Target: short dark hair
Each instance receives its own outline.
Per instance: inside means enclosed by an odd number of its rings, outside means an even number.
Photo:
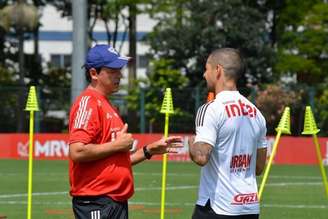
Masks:
[[[85,68],[85,77],[88,83],[89,82],[90,84],[91,80],[90,71],[89,73],[90,69]],[[95,69],[98,75],[100,72],[101,68],[95,68]]]
[[[239,51],[239,50],[231,48],[220,48],[222,49],[217,49],[213,51],[210,55],[208,59],[208,62],[213,66],[221,65],[224,69],[225,75],[228,79],[233,79],[236,83],[240,77],[245,73],[246,68],[244,60]]]

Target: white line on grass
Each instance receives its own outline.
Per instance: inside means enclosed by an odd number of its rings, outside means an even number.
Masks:
[[[64,195],[62,194],[68,195],[68,194],[67,190],[66,192],[44,192],[32,193],[32,196],[47,196]],[[191,185],[189,186],[171,186],[166,187],[166,190],[181,190],[192,189],[196,189],[199,187],[195,185]],[[23,197],[27,197],[27,193],[21,193],[19,194],[4,194],[0,195],[0,199],[3,198],[8,198]],[[138,187],[140,188],[135,188],[135,191],[143,191],[147,190],[147,191],[151,190],[155,191],[157,190],[161,190],[161,187]]]
[[[286,205],[280,204],[261,204],[261,207],[272,208],[294,208],[298,209],[302,208],[315,209],[324,209],[328,208],[328,205],[296,205],[290,204]],[[129,204],[134,205],[139,205],[154,206],[158,206],[159,204],[160,203],[150,202],[139,202],[129,201]],[[182,203],[175,203],[169,202],[164,204],[167,206],[193,206],[196,204],[194,203],[187,203],[189,202]]]
[[[296,205],[290,204],[285,204],[287,205],[281,204],[262,204],[261,207],[268,208],[279,208],[300,209],[328,209],[328,205],[300,205],[294,204]],[[67,206],[72,204],[68,201],[50,202],[46,202],[42,201],[42,202],[37,201],[33,201],[33,205],[51,205],[49,206],[58,205],[63,205]],[[154,206],[160,206],[160,202],[141,202],[129,201],[129,205],[135,205]],[[196,204],[194,203],[187,203],[189,202],[181,203],[176,203],[168,202],[164,205],[173,207],[178,206],[193,206]],[[0,204],[11,205],[15,205],[22,204],[20,205],[25,205],[28,203],[25,201],[0,201]]]
[[[321,186],[323,182],[281,182],[279,183],[269,183],[265,186],[279,187],[294,186]],[[34,196],[47,196],[64,195],[68,195],[68,191],[64,191],[60,192],[37,192],[31,194]],[[183,190],[194,189],[198,189],[198,185],[187,185],[185,186],[168,186],[167,185],[166,190],[170,191],[171,190]],[[20,193],[18,194],[2,194],[0,195],[0,199],[10,198],[21,197],[25,197],[28,195],[25,193]],[[138,187],[134,189],[136,190],[134,191],[155,191],[163,189],[160,187]]]
[[[278,175],[270,175],[267,177],[271,178],[286,179],[320,179],[323,177],[317,176],[294,176]],[[263,178],[263,174],[262,176],[259,176],[259,178]]]
[[[68,195],[68,192],[66,191],[64,192],[42,192],[32,193],[32,196],[46,196],[61,195],[65,194]],[[6,194],[0,195],[0,198],[6,198],[23,197],[27,197],[27,193],[22,193],[18,194]]]
[[[266,186],[273,187],[279,187],[296,186],[319,186],[324,184],[321,182],[280,182],[278,183],[270,183],[266,184]]]
[[[145,176],[143,175],[148,176],[162,176],[162,173],[157,173],[141,172],[133,172],[133,175],[138,176],[138,175]],[[193,176],[191,177],[195,176],[199,176],[199,174],[193,173],[167,173],[167,176]]]
[[[295,176],[277,175],[269,175],[269,178],[289,179],[321,179],[321,177],[319,176]],[[199,174],[193,173],[167,173],[168,176],[199,176]],[[138,175],[155,176],[162,176],[162,173],[158,173],[140,172],[133,172],[133,174],[137,176]],[[261,179],[264,176],[260,176]]]
[[[64,202],[47,202],[41,201],[43,202],[37,201],[32,201],[33,205],[51,205],[49,206],[54,205],[71,205],[71,202],[68,201]],[[0,204],[14,205],[19,204],[23,205],[27,204],[27,201],[0,201]]]
[[[178,190],[193,189],[197,189],[198,187],[198,185],[190,185],[188,186],[170,186],[166,187],[166,190]],[[163,188],[159,187],[139,187],[141,188],[136,188],[135,191],[143,191],[147,190],[145,191],[152,190],[160,190]]]
[[[63,172],[53,173],[41,173],[35,172],[37,173],[33,173],[33,175],[40,176],[68,176],[68,173]],[[16,173],[18,172],[12,173],[1,173],[0,171],[0,176],[19,176],[26,175],[25,171],[24,173]]]
[[[328,205],[299,205],[285,204],[287,205],[279,204],[262,204],[261,207],[268,208],[285,208],[302,209],[327,209],[328,207]]]
[[[269,175],[269,178],[288,179],[321,179],[321,177],[319,176],[296,176],[276,175]],[[193,173],[167,173],[167,176],[175,176],[188,177],[199,176],[199,174]],[[148,176],[162,176],[162,173],[152,172],[154,173],[146,172],[134,172],[132,173],[136,176],[140,175],[143,176],[143,175]],[[63,173],[60,172],[56,173],[32,173],[35,175],[45,175],[50,176],[48,175],[59,176],[67,176],[67,173]],[[24,174],[26,173],[1,173],[0,171],[0,176],[15,176]],[[259,176],[259,178],[262,178],[264,176]]]

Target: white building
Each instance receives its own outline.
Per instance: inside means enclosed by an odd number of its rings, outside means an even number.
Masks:
[[[51,5],[47,5],[39,10],[40,16],[40,20],[41,26],[39,30],[39,53],[42,58],[42,62],[45,68],[49,64],[55,67],[71,67],[72,41],[72,35],[73,23],[71,17],[62,17],[61,12]],[[141,39],[144,36],[151,31],[156,24],[154,20],[150,19],[147,14],[139,14],[137,17],[137,55],[136,59],[137,67],[137,78],[145,77],[146,69],[148,61],[145,55],[149,48]],[[120,23],[118,37],[116,44],[116,49],[123,55],[127,56],[129,52],[128,32],[124,40],[123,38],[125,25],[121,24]],[[107,36],[105,26],[102,20],[97,20],[97,21],[93,30],[93,36],[98,42],[92,42],[93,46],[96,43],[100,43],[107,44]],[[55,110],[53,109],[48,111],[46,116],[55,118],[64,119],[65,123],[68,121],[67,112],[61,109]],[[24,52],[27,54],[34,54],[34,43],[33,39],[25,40],[24,47]],[[123,75],[122,84],[127,84],[128,80],[127,74],[128,72],[126,67],[123,71]],[[111,33],[114,28],[114,23],[109,23],[109,26]],[[83,70],[80,70],[84,78]],[[124,110],[122,107],[120,111]]]
[[[58,67],[66,67],[71,65],[72,41],[72,26],[73,26],[71,18],[61,16],[60,12],[52,5],[47,5],[39,11],[41,15],[40,20],[41,25],[39,33],[39,52],[42,58],[44,64],[50,63],[52,65]],[[145,55],[149,48],[150,47],[140,40],[156,25],[155,21],[149,18],[148,14],[141,14],[137,16],[137,55],[136,59],[137,63],[137,78],[144,77],[146,69],[145,68],[148,62]],[[119,28],[118,39],[116,45],[116,49],[123,55],[128,55],[128,36],[123,40],[124,25],[120,23]],[[99,20],[97,20],[94,30],[93,36],[97,41],[97,43],[107,43],[107,38],[105,26],[103,22]],[[34,50],[34,45],[33,40],[25,40],[24,50],[26,54],[32,54]],[[123,83],[127,83],[127,72],[126,68],[123,72],[124,76]],[[110,23],[108,24],[111,32],[115,24]]]

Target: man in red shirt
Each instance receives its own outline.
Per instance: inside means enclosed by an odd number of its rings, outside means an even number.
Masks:
[[[118,113],[108,100],[107,96],[119,90],[120,79],[122,78],[121,68],[127,64],[128,58],[119,55],[111,46],[105,45],[97,45],[90,49],[87,55],[86,62],[84,66],[86,70],[86,77],[89,82],[88,86],[75,101],[71,108],[69,123],[69,159],[70,193],[73,197],[73,210],[76,218],[81,219],[98,219],[102,218],[119,219],[128,219],[128,207],[127,200],[134,194],[133,178],[131,166],[147,159],[150,159],[153,154],[161,154],[170,152],[174,153],[177,147],[182,147],[182,138],[178,136],[163,138],[148,145],[131,154],[129,153],[133,143],[132,135],[127,132],[128,125],[124,124]]]

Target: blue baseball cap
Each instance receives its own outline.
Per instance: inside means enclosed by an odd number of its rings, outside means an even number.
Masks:
[[[131,57],[120,56],[120,54],[111,46],[103,44],[104,45],[96,45],[90,49],[89,49],[84,66],[86,69],[95,68],[107,67],[116,69],[124,67],[128,62],[130,58]]]

